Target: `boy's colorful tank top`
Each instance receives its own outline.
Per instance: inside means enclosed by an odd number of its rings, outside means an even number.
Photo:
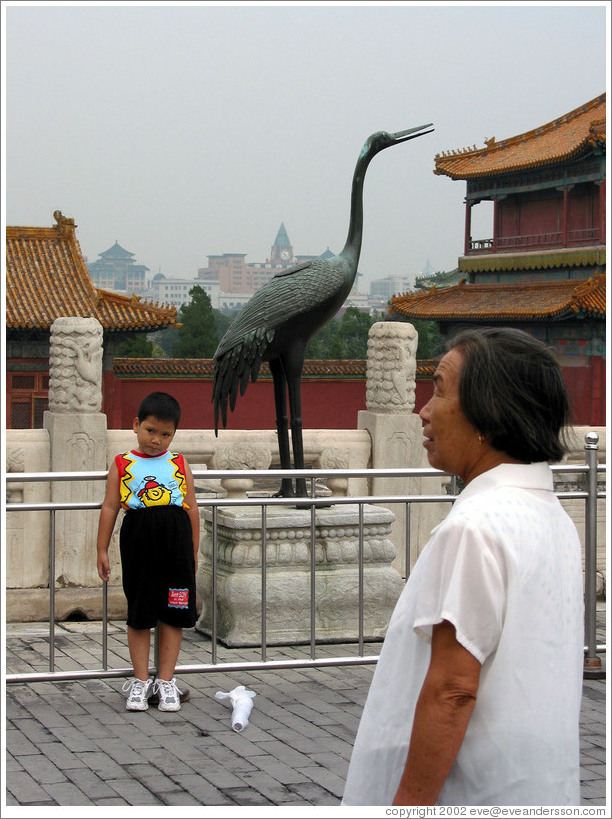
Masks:
[[[131,450],[116,456],[115,460],[119,473],[120,505],[125,509],[144,509],[154,506],[176,505],[189,508],[185,502],[186,486],[184,459],[182,455],[168,451],[156,457],[150,457]]]

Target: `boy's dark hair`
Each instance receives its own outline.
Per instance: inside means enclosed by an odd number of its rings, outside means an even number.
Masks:
[[[152,416],[162,421],[172,421],[176,430],[179,423],[181,415],[181,410],[178,401],[172,396],[164,392],[153,392],[145,397],[141,402],[137,415],[139,422],[144,421],[148,416]]]
[[[462,410],[467,419],[488,441],[495,449],[524,462],[559,462],[567,450],[566,435],[570,417],[570,405],[567,391],[558,361],[550,348],[524,331],[511,328],[482,328],[461,330],[449,343],[449,349],[455,348],[462,352],[464,359],[461,369],[459,387],[459,397]]]

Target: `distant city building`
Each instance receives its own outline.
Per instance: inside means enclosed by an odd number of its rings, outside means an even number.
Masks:
[[[86,267],[95,286],[129,296],[133,293],[144,296],[152,301],[178,308],[190,301],[189,291],[196,285],[200,286],[209,296],[213,308],[223,311],[235,311],[241,309],[255,292],[265,285],[277,273],[290,267],[317,259],[326,260],[336,255],[328,247],[320,255],[295,255],[284,224],[282,222],[271,247],[269,258],[262,262],[248,263],[245,254],[236,252],[208,255],[208,267],[198,269],[196,278],[179,278],[159,273],[147,282],[148,267],[135,263],[134,255],[120,246],[117,241],[111,248],[99,254],[100,258]],[[365,312],[384,310],[391,295],[404,291],[394,289],[387,294],[370,296],[362,295],[359,291],[358,282],[362,275],[358,271],[351,293],[344,307],[355,306]],[[393,281],[405,282],[401,276]]]
[[[183,278],[167,277],[160,272],[152,279],[148,292],[148,297],[153,301],[179,309],[182,305],[187,304],[191,301],[190,290],[197,285],[208,294],[213,309],[220,309],[220,286],[218,281],[206,281],[196,278]]]
[[[282,266],[286,266],[293,262],[293,248],[287,234],[284,224],[282,222],[271,250],[270,260],[272,264],[276,264]]]
[[[208,282],[219,281],[221,293],[234,295],[247,294],[252,295],[264,285],[280,270],[285,269],[297,263],[284,225],[282,222],[271,249],[270,258],[264,262],[256,263],[246,263],[246,253],[226,253],[219,255],[208,255],[208,267],[198,269],[198,278]]]
[[[246,261],[246,253],[227,253],[216,255],[208,255],[208,267],[198,269],[198,280],[209,282],[215,281],[219,283],[221,294],[221,309],[236,309],[248,301],[243,296],[251,296],[267,283],[278,272],[292,266],[316,259],[327,259],[334,255],[328,247],[321,255],[295,255],[284,224],[281,223],[270,252],[270,257],[263,262],[250,263]],[[224,308],[224,298],[229,307]]]
[[[411,289],[414,283],[414,278],[411,276],[388,276],[370,282],[370,298],[380,300],[386,302],[394,295],[398,295]]]
[[[140,295],[147,295],[147,275],[149,268],[144,265],[135,263],[134,254],[124,249],[116,242],[112,247],[99,254],[99,259],[86,265],[94,286],[129,296],[133,293]]]
[[[220,293],[220,304],[219,309],[223,312],[233,312],[242,309],[252,296],[252,294],[236,293]]]

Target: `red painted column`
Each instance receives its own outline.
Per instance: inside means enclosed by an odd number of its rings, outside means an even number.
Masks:
[[[599,204],[600,220],[599,218],[600,226],[600,243],[604,245],[606,234],[606,180],[602,179],[599,185]]]
[[[562,243],[565,248],[568,244],[568,210],[569,188],[566,184],[563,189],[563,200],[562,233]]]
[[[493,218],[493,251],[495,252],[497,249],[497,243],[499,231],[498,218],[498,199],[496,195],[493,200],[494,205]]]
[[[470,251],[471,220],[471,205],[470,201],[466,199],[465,222],[464,249],[464,255],[468,255]]]

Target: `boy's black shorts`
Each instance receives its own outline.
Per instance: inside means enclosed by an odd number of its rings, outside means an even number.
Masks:
[[[181,507],[172,505],[141,510],[127,510],[120,531],[120,547],[123,581],[123,588],[128,602],[127,625],[136,629],[154,628],[158,621],[179,628],[192,628],[197,620],[196,605],[195,566],[191,525],[187,512]]]

